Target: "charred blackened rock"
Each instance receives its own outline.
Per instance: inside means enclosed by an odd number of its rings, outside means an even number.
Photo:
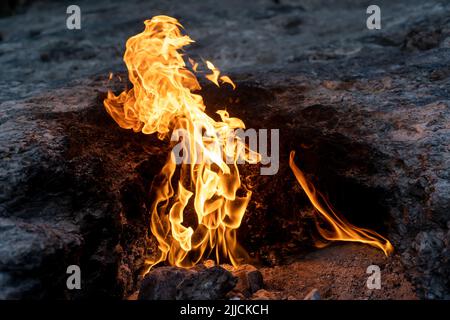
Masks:
[[[215,300],[224,298],[226,294],[236,286],[237,280],[230,272],[219,266],[215,266],[210,268],[204,269],[189,275],[178,285],[176,300]]]
[[[152,271],[146,276],[142,282],[138,298],[141,300],[210,300],[221,299],[225,297],[227,293],[235,287],[237,280],[230,272],[219,266],[215,266],[210,268],[202,267],[198,267],[191,269],[186,269],[175,267],[161,267]]]

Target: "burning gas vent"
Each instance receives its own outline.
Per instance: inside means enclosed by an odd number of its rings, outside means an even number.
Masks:
[[[255,300],[349,299],[353,300],[450,299],[449,219],[450,187],[450,93],[450,1],[386,1],[370,5],[361,1],[307,1],[275,0],[253,1],[135,1],[101,0],[80,2],[7,0],[0,5],[0,97],[0,299],[65,299],[218,300],[209,305],[250,304]],[[152,303],[152,313],[162,310],[170,319],[180,317],[180,309]],[[282,318],[274,309],[271,317]]]
[[[148,134],[157,134],[160,139],[169,139],[177,143],[153,185],[155,197],[151,211],[151,231],[158,241],[159,259],[147,261],[149,268],[163,261],[176,266],[191,267],[213,253],[218,264],[224,258],[237,267],[248,259],[246,252],[237,242],[236,233],[241,223],[252,193],[242,185],[238,164],[244,162],[256,164],[260,159],[259,154],[247,146],[236,134],[236,129],[244,129],[246,124],[240,119],[231,117],[226,110],[216,111],[221,120],[215,120],[204,112],[206,108],[201,95],[194,93],[201,88],[194,73],[198,71],[198,64],[189,58],[190,70],[181,49],[194,41],[189,36],[182,34],[180,24],[176,19],[166,16],[157,16],[145,22],[145,30],[127,41],[124,58],[129,74],[129,79],[133,87],[117,96],[110,92],[104,102],[107,111],[121,127]],[[320,234],[326,241],[352,241],[365,243],[380,248],[387,256],[393,249],[389,241],[373,231],[355,227],[339,216],[305,178],[294,162],[294,153],[290,155],[290,166],[301,186],[318,213],[317,224]],[[206,66],[211,73],[204,75],[219,87],[219,81],[235,88],[235,84],[226,76],[220,76],[220,72],[210,61],[206,61]],[[324,241],[318,241],[318,246],[324,246]]]

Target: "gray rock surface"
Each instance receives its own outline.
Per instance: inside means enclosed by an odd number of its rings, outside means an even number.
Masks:
[[[0,271],[3,285],[0,295],[4,299],[37,298],[122,297],[136,288],[139,273],[143,263],[148,221],[145,214],[145,201],[144,186],[152,183],[135,171],[145,167],[145,173],[152,175],[152,158],[144,149],[151,146],[147,142],[141,143],[139,137],[125,134],[116,127],[99,107],[99,94],[90,88],[91,80],[79,86],[55,91],[51,94],[20,102],[9,101],[2,103],[0,146],[2,163],[0,173],[1,188],[0,197]],[[66,287],[66,268],[72,264],[80,265],[82,273],[82,290],[69,291]],[[107,150],[115,145],[117,150]]]
[[[275,261],[288,249],[310,250],[311,211],[287,166],[289,150],[297,150],[297,162],[313,181],[352,222],[376,229],[390,238],[420,296],[426,298],[449,298],[450,120],[450,29],[448,1],[380,1],[383,25],[379,32],[365,29],[367,1],[279,1],[262,0],[250,2],[183,1],[178,3],[163,1],[78,1],[82,11],[82,30],[70,31],[65,28],[65,10],[69,2],[43,1],[32,3],[25,12],[0,19],[0,160],[0,298],[37,298],[122,297],[136,290],[145,253],[152,254],[156,246],[147,236],[150,183],[164,160],[164,145],[155,138],[121,130],[104,112],[101,102],[107,89],[121,90],[125,84],[117,79],[107,82],[109,71],[125,77],[122,57],[125,39],[143,29],[142,20],[161,13],[178,17],[196,43],[188,52],[192,57],[208,59],[238,82],[236,91],[205,86],[204,93],[209,111],[223,106],[223,101],[235,101],[226,106],[232,115],[241,117],[250,128],[281,128],[281,165],[279,174],[271,177],[256,177],[253,197],[241,231],[246,236],[241,241],[266,262]],[[65,289],[66,266],[79,263],[83,273],[83,290],[76,292]],[[255,168],[245,168],[243,173],[255,173]]]
[[[266,289],[260,289],[252,295],[251,300],[275,300],[280,299],[280,297],[277,293],[265,290]]]
[[[153,270],[143,279],[139,292],[138,299],[141,300],[175,300],[177,296],[177,286],[189,275],[194,272],[186,269],[174,267],[160,267]]]

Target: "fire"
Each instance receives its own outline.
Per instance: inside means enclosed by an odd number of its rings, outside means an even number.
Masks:
[[[182,267],[191,267],[207,256],[215,255],[217,262],[226,257],[235,267],[248,257],[245,251],[237,242],[237,233],[251,196],[251,191],[241,184],[238,162],[258,163],[261,159],[258,153],[248,148],[236,133],[236,129],[245,129],[244,121],[230,116],[226,110],[217,111],[219,121],[206,114],[202,96],[196,93],[201,87],[195,75],[199,66],[194,60],[187,58],[192,70],[187,68],[182,48],[194,42],[191,38],[181,32],[182,25],[175,19],[167,16],[156,16],[146,21],[144,31],[128,39],[124,58],[132,88],[117,95],[109,91],[104,103],[106,110],[121,127],[146,134],[157,134],[160,139],[170,139],[174,144],[166,162],[152,186],[154,200],[151,207],[150,228],[158,243],[159,253],[157,259],[145,261],[149,268],[163,261]],[[294,163],[292,151],[290,159],[290,165],[298,181],[317,210],[330,225],[332,230],[319,229],[320,234],[327,240],[354,241],[366,243],[380,248],[388,255],[393,249],[389,241],[372,231],[353,226],[340,217],[327,204],[328,211],[321,205],[314,189]],[[228,84],[235,88],[233,81],[218,70],[210,61],[205,61],[209,73],[204,76],[219,87],[219,82]]]
[[[316,210],[331,229],[330,230],[322,228],[316,219],[316,225],[321,236],[328,241],[347,241],[364,243],[382,249],[386,256],[393,252],[393,247],[388,240],[375,232],[371,230],[356,227],[348,222],[342,217],[336,214],[324,197],[318,192],[317,192],[312,184],[308,182],[301,170],[297,167],[294,161],[295,152],[291,150],[289,164],[297,180]],[[317,243],[318,246],[323,246],[323,243]],[[326,207],[325,207],[320,203],[324,203]]]
[[[149,268],[162,261],[181,267],[191,267],[208,255],[214,254],[217,260],[227,258],[235,266],[248,257],[236,240],[236,231],[239,227],[252,193],[242,185],[237,164],[239,160],[251,162],[259,161],[259,155],[248,148],[235,134],[235,130],[246,128],[242,120],[231,117],[226,110],[217,110],[220,120],[216,121],[205,113],[205,107],[202,97],[194,92],[201,88],[194,73],[187,68],[181,49],[194,41],[190,37],[181,33],[182,26],[176,19],[166,16],[156,16],[149,20],[145,20],[145,31],[128,39],[124,56],[132,88],[124,91],[117,96],[110,92],[104,102],[107,111],[121,127],[146,134],[156,133],[160,139],[175,138],[184,156],[182,164],[177,162],[176,153],[173,149],[159,176],[154,182],[152,188],[155,198],[151,208],[151,231],[158,241],[159,257],[155,260],[147,261]],[[217,85],[220,81],[236,87],[228,76],[220,76],[220,72],[211,62],[206,61],[207,68],[212,72],[205,77]],[[198,64],[189,59],[192,70],[197,71]]]
[[[206,78],[217,85],[218,86],[220,86],[218,82],[218,79],[220,79],[222,82],[230,84],[233,88],[234,89],[236,88],[235,84],[232,81],[228,76],[220,76],[220,78],[219,78],[220,72],[210,61],[206,61],[206,64],[209,70],[210,69],[212,72],[212,74],[206,75]]]

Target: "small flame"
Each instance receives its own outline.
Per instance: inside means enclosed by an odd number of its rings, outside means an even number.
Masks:
[[[221,76],[220,79],[222,82],[230,84],[233,88],[234,90],[236,87],[236,86],[232,80],[227,76],[223,75],[225,76]]]
[[[188,60],[190,63],[194,72],[197,72],[198,67],[198,63],[193,60],[194,59],[188,58]]]
[[[206,61],[207,68],[211,70],[213,74],[209,74],[205,76],[206,78],[218,86],[220,86],[218,82],[218,78],[219,79],[224,83],[227,83],[231,85],[235,90],[236,86],[232,80],[227,76],[224,75],[219,78],[220,72],[210,61]]]
[[[149,268],[163,260],[175,266],[190,267],[213,252],[218,263],[220,257],[228,258],[234,266],[247,258],[247,253],[238,245],[235,231],[239,228],[252,192],[242,187],[237,163],[239,158],[249,162],[254,161],[255,155],[235,133],[235,129],[244,129],[245,125],[240,119],[231,117],[225,109],[217,111],[221,121],[215,121],[204,112],[205,108],[202,97],[192,92],[201,89],[196,77],[187,67],[180,50],[194,41],[190,37],[181,33],[181,25],[176,19],[166,16],[156,16],[149,20],[145,20],[145,31],[128,39],[124,58],[133,88],[117,96],[110,92],[104,102],[107,111],[121,127],[146,134],[157,133],[160,139],[169,138],[173,133],[182,132],[187,134],[181,138],[182,149],[190,160],[177,165],[174,151],[171,152],[158,178],[154,181],[152,189],[156,197],[151,208],[151,231],[158,241],[159,258],[147,261]],[[207,78],[217,85],[220,72],[211,62],[207,61],[207,66],[212,72]],[[231,79],[223,75],[221,80],[235,86]],[[192,60],[188,60],[195,71],[198,65]]]
[[[331,230],[328,230],[321,227],[316,220],[316,225],[321,236],[325,239],[331,241],[343,241],[358,242],[367,244],[382,249],[386,256],[387,256],[393,252],[393,247],[388,240],[377,233],[371,230],[356,227],[348,222],[342,217],[335,213],[324,197],[315,190],[314,186],[310,183],[308,181],[301,170],[296,165],[294,162],[295,151],[291,151],[290,156],[289,165],[301,187],[316,210],[328,224]],[[318,197],[318,195],[325,204],[328,210],[322,205]],[[324,246],[320,243],[317,243],[318,246]]]
[[[205,76],[205,77],[212,82],[218,86],[220,86],[218,82],[218,78],[220,74],[220,72],[210,61],[206,61],[207,68],[211,70],[212,72],[213,73]]]

